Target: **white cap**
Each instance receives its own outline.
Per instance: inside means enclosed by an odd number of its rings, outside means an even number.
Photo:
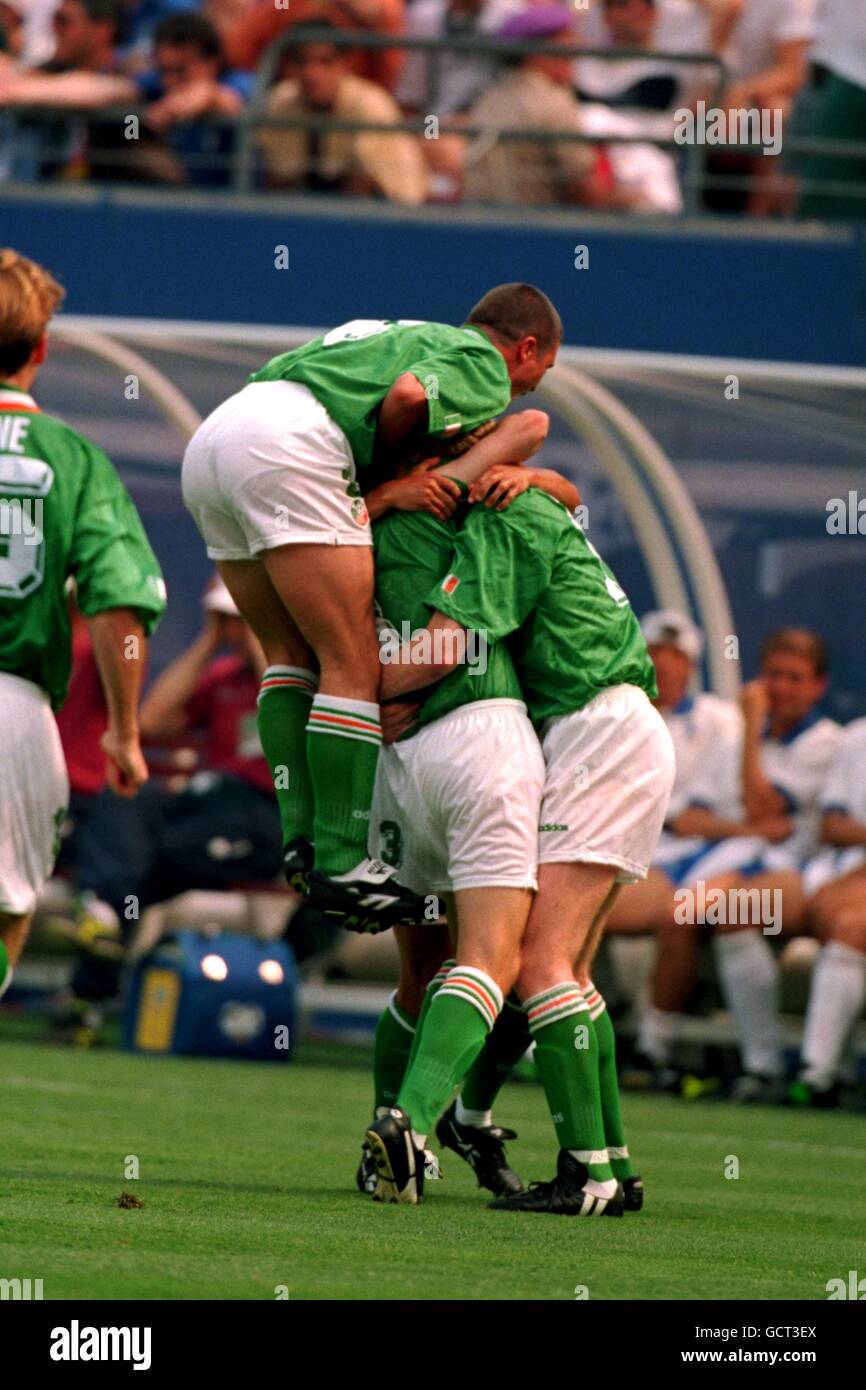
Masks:
[[[240,616],[239,611],[228,589],[222,579],[217,575],[209,583],[205,590],[203,604],[205,609],[229,616]]]
[[[704,644],[703,634],[691,621],[687,616],[676,610],[657,610],[645,614],[641,621],[641,630],[648,645],[658,644],[672,646],[687,656],[692,663],[697,663],[702,656]]]

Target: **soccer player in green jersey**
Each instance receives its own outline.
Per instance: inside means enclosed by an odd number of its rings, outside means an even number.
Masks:
[[[188,506],[233,597],[264,647],[268,663],[259,708],[262,746],[274,772],[287,846],[287,876],[308,889],[313,904],[363,930],[423,920],[424,901],[398,884],[393,870],[366,855],[369,810],[381,737],[378,697],[380,668],[372,605],[374,584],[371,530],[364,496],[366,478],[393,476],[396,458],[433,439],[448,440],[503,412],[513,397],[532,391],[555,361],[562,325],[550,300],[531,285],[499,286],[481,299],[461,327],[411,321],[355,320],[271,361],[203,423],[189,444],[183,465],[183,492]],[[547,424],[541,412],[525,412],[502,421],[494,436],[500,462],[529,458],[543,441]],[[436,483],[435,514],[454,497],[445,478]]]
[[[10,249],[0,250],[0,716],[5,744],[0,761],[0,995],[7,987],[24,945],[37,896],[51,872],[68,798],[68,784],[60,739],[53,713],[63,704],[71,669],[71,640],[66,598],[67,579],[75,579],[78,605],[87,621],[109,712],[103,742],[110,784],[118,795],[131,796],[148,777],[138,737],[138,703],[148,635],[164,610],[165,591],[161,573],[133,504],[106,456],[81,435],[41,412],[30,392],[46,353],[46,328],[64,292],[43,268]]]
[[[425,1138],[455,1086],[466,1075],[496,1017],[496,989],[513,982],[527,1012],[539,1069],[561,1146],[555,1180],[494,1200],[494,1208],[582,1215],[623,1213],[624,1199],[619,1179],[629,1177],[628,1155],[617,1154],[618,1173],[607,1148],[601,1090],[599,1040],[590,1015],[588,963],[619,884],[645,876],[662,824],[673,778],[673,754],[669,736],[649,697],[655,694],[654,671],[626,596],[566,508],[532,488],[504,511],[475,506],[458,534],[446,576],[426,596],[434,615],[401,659],[386,668],[382,697],[400,696],[449,671],[448,635],[483,633],[490,644],[507,639],[544,754],[546,773],[541,811],[538,888],[522,940],[505,916],[492,916],[467,933],[458,921],[457,965],[438,985],[422,1019],[417,1043],[395,1107],[369,1127],[367,1141],[397,1201],[418,1201]]]
[[[528,721],[521,690],[505,643],[471,652],[446,679],[433,687],[420,713],[417,730],[383,752],[372,802],[371,852],[397,867],[403,879],[421,894],[448,900],[450,918],[505,913],[525,921],[536,880],[537,828],[543,773],[539,744]],[[457,533],[454,522],[422,513],[391,512],[374,525],[377,601],[382,612],[381,661],[400,654],[400,632],[424,628],[429,613],[424,600],[449,559]],[[439,929],[425,924],[424,930],[396,928],[401,961],[401,983],[376,1033],[377,1114],[396,1099],[414,1027],[430,977],[448,954],[447,946],[434,958],[443,938]],[[531,485],[548,489],[572,508],[580,501],[576,488],[561,475],[545,470],[502,465],[486,469],[477,489],[495,505],[505,505]],[[473,1146],[479,1167],[498,1192],[520,1188],[519,1179],[508,1170],[502,1143],[507,1133],[488,1128]],[[489,436],[459,463],[442,464],[447,474],[484,468]],[[365,1153],[358,1179],[361,1190],[373,1191],[377,1184],[374,1164]],[[502,1041],[515,1010],[509,1007],[496,1031],[496,1044]],[[529,1043],[526,1038],[512,1064]]]

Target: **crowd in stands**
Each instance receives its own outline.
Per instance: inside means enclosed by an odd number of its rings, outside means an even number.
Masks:
[[[677,139],[682,111],[765,112],[786,136],[862,142],[866,128],[866,8],[853,0],[590,0],[586,6],[533,0],[239,0],[0,0],[0,178],[82,178],[176,185],[230,186],[241,163],[259,189],[371,196],[407,204],[461,201],[545,206],[574,204],[639,212],[675,213],[684,208],[688,152]],[[754,149],[760,126],[730,119],[710,133],[704,205],[718,210],[856,217],[865,209],[866,160],[843,149],[829,157],[802,151],[782,160]],[[556,48],[581,48],[588,56],[478,47],[533,42]],[[451,50],[401,48],[402,38],[443,41]],[[250,133],[245,161],[236,161],[241,129]],[[417,129],[398,128],[414,117]]]

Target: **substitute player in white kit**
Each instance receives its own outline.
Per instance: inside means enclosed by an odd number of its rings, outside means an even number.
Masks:
[[[68,798],[68,781],[54,713],[64,701],[71,667],[71,641],[66,599],[67,579],[76,579],[78,608],[86,617],[108,708],[108,726],[102,740],[112,788],[120,795],[132,795],[148,777],[138,738],[138,700],[149,634],[165,607],[164,582],[134,506],[106,456],[86,439],[42,412],[29,392],[46,355],[46,327],[64,292],[43,268],[12,250],[0,250],[0,726],[4,744],[0,764],[0,995],[8,986],[25,941],[37,896],[52,870]]]

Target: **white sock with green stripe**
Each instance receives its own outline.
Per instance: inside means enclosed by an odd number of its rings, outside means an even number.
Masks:
[[[416,1049],[400,1091],[398,1105],[410,1115],[417,1140],[422,1143],[447,1103],[455,1087],[462,1081],[480,1050],[502,1007],[502,993],[494,980],[479,968],[456,965],[448,973],[431,1000],[429,1007],[419,1023]]]
[[[615,1190],[615,1182],[607,1151],[599,1085],[598,1044],[587,1004],[580,986],[573,980],[565,980],[525,1000],[530,1031],[536,1043],[535,1059],[560,1145],[586,1166],[596,1196],[612,1196]]]
[[[379,751],[382,739],[378,704],[318,692],[313,701],[307,726],[307,758],[314,794],[314,834],[316,868],[331,874],[346,873],[366,857],[370,809]]]

